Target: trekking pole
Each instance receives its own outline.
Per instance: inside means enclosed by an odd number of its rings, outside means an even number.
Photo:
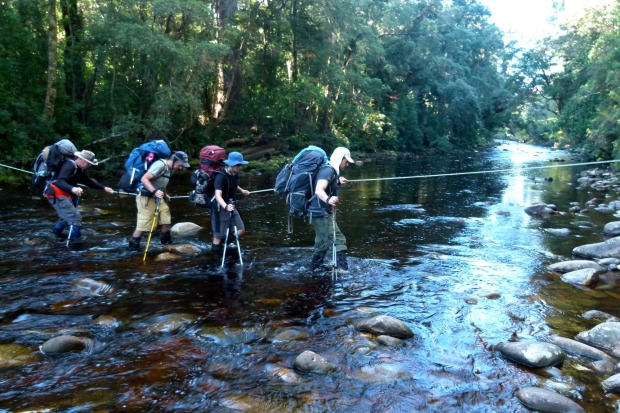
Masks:
[[[223,268],[224,266],[226,255],[226,251],[228,243],[228,237],[230,232],[230,228],[232,223],[233,211],[229,211],[229,225],[226,231],[226,233],[223,252],[222,259],[221,267]]]
[[[240,245],[237,227],[233,220],[233,216],[231,212],[231,218],[230,216],[231,222],[233,224],[235,236],[239,258],[239,262],[242,267],[243,265],[243,261],[241,253]],[[234,204],[234,200],[230,200],[232,201],[230,202]]]
[[[72,223],[70,226],[68,235],[66,243],[66,247],[69,247],[69,245],[73,228],[74,224]],[[80,198],[81,197],[77,197],[76,200],[75,205],[76,210],[79,204]]]
[[[336,281],[337,277],[337,264],[336,241],[336,208],[334,207],[332,215],[333,234],[332,253],[333,266],[332,267],[332,281]]]
[[[152,235],[155,225],[155,223],[158,219],[161,201],[162,200],[158,198],[156,201],[156,208],[154,214],[152,223],[144,253],[143,258],[143,262],[145,262],[147,253],[150,243]]]

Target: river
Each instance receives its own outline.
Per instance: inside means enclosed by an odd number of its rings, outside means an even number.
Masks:
[[[208,252],[170,261],[155,260],[162,248],[155,236],[144,264],[141,255],[126,251],[126,243],[135,225],[134,199],[113,197],[87,189],[80,206],[84,216],[84,247],[70,249],[50,235],[56,213],[43,200],[32,200],[23,188],[3,188],[0,216],[0,363],[3,344],[28,349],[28,362],[0,369],[0,411],[105,412],[109,411],[292,412],[526,412],[513,392],[527,385],[549,386],[549,377],[506,360],[492,347],[500,342],[542,340],[554,333],[568,337],[594,326],[580,315],[593,308],[619,316],[617,288],[581,289],[563,282],[546,268],[549,264],[570,258],[573,247],[601,240],[603,224],[618,218],[594,211],[581,217],[568,213],[544,219],[528,217],[523,208],[538,202],[552,203],[567,212],[571,203],[606,197],[577,187],[577,177],[588,166],[563,166],[574,161],[568,153],[503,141],[490,150],[438,157],[401,156],[379,161],[367,156],[362,166],[352,166],[342,174],[354,181],[344,186],[337,219],[348,240],[351,271],[337,278],[312,276],[308,270],[314,235],[309,224],[296,220],[289,235],[283,200],[271,192],[256,193],[238,203],[248,231],[241,243],[245,265],[223,271]],[[562,376],[551,380],[568,388],[573,398],[589,412],[617,412],[620,402],[602,392],[599,376],[565,361]],[[355,320],[377,314],[392,315],[407,324],[416,335],[400,348],[379,345],[373,336],[354,329]],[[207,249],[211,235],[206,212],[192,208],[184,197],[172,201],[173,222],[192,222],[205,227],[199,233],[174,240]],[[45,356],[37,351],[46,340],[64,333],[94,340],[92,350]],[[293,360],[305,350],[313,350],[338,367],[331,375],[302,374],[293,369]],[[273,177],[246,173],[241,178],[241,186],[254,191],[273,187]],[[169,188],[172,195],[188,194],[188,173],[173,177]],[[113,290],[92,294],[80,287],[85,278],[108,284]],[[569,227],[568,236],[547,230]],[[446,173],[501,171],[450,176]],[[182,320],[176,329],[168,329],[173,320]],[[527,170],[532,166],[555,166],[548,168]],[[573,223],[587,220],[588,226]]]

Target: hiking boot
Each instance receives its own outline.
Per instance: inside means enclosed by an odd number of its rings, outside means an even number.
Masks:
[[[223,252],[223,245],[221,244],[212,244],[212,252],[214,256],[216,259],[221,260]]]
[[[128,245],[128,249],[131,251],[138,251],[140,248],[141,237],[133,237],[129,239]]]
[[[173,242],[172,240],[170,231],[167,232],[163,233],[162,232],[160,239],[161,244],[164,245],[172,244]]]
[[[324,269],[323,264],[324,259],[327,252],[328,251],[317,251],[319,252],[314,252],[312,256],[311,267],[311,271],[314,272],[318,272]]]
[[[53,229],[53,231],[56,237],[59,238],[66,238],[66,235],[63,234],[64,228],[65,230],[65,225],[61,223],[56,223]]]
[[[347,251],[339,251],[341,252],[337,252],[336,259],[336,266],[339,272],[346,273],[347,273],[349,269],[347,261],[346,252]]]

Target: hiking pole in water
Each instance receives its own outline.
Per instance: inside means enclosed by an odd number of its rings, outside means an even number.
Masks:
[[[150,243],[156,220],[158,220],[159,212],[161,201],[162,200],[158,198],[156,201],[156,208],[154,214],[152,223],[144,253],[143,258],[143,262],[145,262],[147,253]]]
[[[237,227],[233,220],[233,216],[231,214],[231,223],[233,223],[234,230],[239,258],[239,262],[242,267],[243,265],[243,261],[241,252],[239,239]],[[234,204],[234,200],[230,200],[232,201],[230,202]]]
[[[336,240],[336,209],[334,206],[332,216],[333,233],[332,254],[333,265],[332,268],[332,280],[336,282],[337,276],[337,263]]]
[[[221,267],[223,268],[225,263],[226,253],[228,242],[228,238],[230,231],[232,223],[233,215],[233,211],[229,211],[229,225],[226,231],[226,233],[224,245]]]
[[[69,247],[71,236],[73,229],[74,224],[72,223],[70,226],[68,235],[66,243],[66,247]],[[79,204],[80,198],[81,197],[77,197],[76,200],[75,205],[76,211]]]

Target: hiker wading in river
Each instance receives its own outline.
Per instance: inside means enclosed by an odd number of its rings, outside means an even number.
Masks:
[[[333,152],[327,166],[322,166],[318,171],[315,178],[315,195],[312,199],[309,208],[312,217],[311,222],[315,232],[315,242],[311,265],[312,271],[319,271],[323,265],[324,259],[328,250],[335,244],[337,262],[335,264],[340,272],[348,271],[346,238],[340,230],[335,220],[332,216],[339,202],[339,186],[347,183],[347,179],[340,176],[340,172],[354,162],[348,149],[343,147],[338,147]]]
[[[77,242],[81,236],[82,217],[76,206],[78,199],[83,196],[84,190],[77,184],[82,184],[94,189],[103,190],[109,194],[114,194],[114,190],[110,187],[106,187],[95,180],[89,177],[86,171],[91,165],[98,165],[98,162],[93,152],[85,150],[74,153],[74,159],[66,159],[60,167],[57,176],[54,176],[45,189],[44,196],[54,208],[58,215],[58,220],[55,225],[53,230],[56,236],[60,238],[64,237],[63,232],[65,228],[70,227],[70,232],[68,236],[72,241]]]
[[[162,159],[153,163],[146,173],[142,177],[139,187],[140,191],[136,198],[137,214],[137,225],[132,237],[129,241],[128,248],[135,251],[139,250],[141,239],[143,232],[149,232],[152,227],[153,220],[156,219],[160,228],[160,240],[163,245],[172,243],[170,232],[171,218],[170,209],[168,205],[170,197],[166,192],[166,187],[174,170],[180,170],[190,167],[188,155],[182,151],[177,151],[167,159]],[[157,210],[159,217],[155,216]]]

